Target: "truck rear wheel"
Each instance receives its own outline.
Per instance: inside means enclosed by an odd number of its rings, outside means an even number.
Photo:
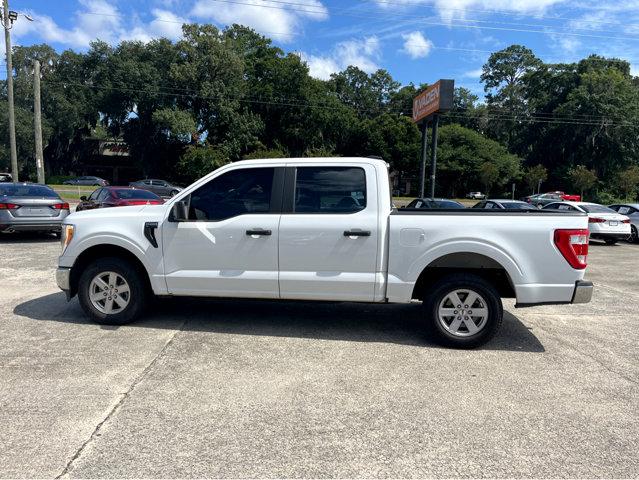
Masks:
[[[142,312],[145,306],[148,294],[146,286],[139,272],[125,260],[115,257],[99,258],[88,265],[79,279],[78,292],[79,301],[86,314],[94,321],[100,324],[121,325],[129,323],[136,319]]]
[[[443,278],[430,288],[430,292],[424,300],[424,306],[428,330],[438,343],[457,348],[472,348],[484,344],[494,336],[500,328],[503,317],[503,308],[500,296],[494,287],[490,283],[478,276],[470,274],[452,274]]]

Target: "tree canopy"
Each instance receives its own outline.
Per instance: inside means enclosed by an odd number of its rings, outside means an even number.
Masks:
[[[14,48],[16,115],[19,163],[23,175],[34,175],[32,63],[35,58],[41,61],[45,161],[50,174],[76,174],[82,161],[90,154],[87,138],[112,138],[127,141],[133,161],[145,175],[187,182],[225,163],[258,156],[380,155],[402,176],[415,177],[419,170],[420,131],[411,120],[412,98],[427,85],[400,85],[385,69],[367,73],[352,65],[325,81],[310,77],[308,67],[298,54],[284,52],[267,38],[239,24],[221,30],[211,25],[185,24],[181,40],[156,39],[149,42],[125,41],[116,46],[97,41],[86,52],[56,51],[47,44]],[[440,118],[438,195],[457,196],[474,189],[487,189],[502,194],[515,181],[527,194],[541,179],[549,189],[611,190],[611,194],[634,198],[637,192],[636,171],[639,166],[639,82],[631,76],[628,62],[592,56],[571,64],[546,64],[523,46],[513,45],[490,56],[480,75],[486,91],[485,102],[466,88],[455,89],[454,110]],[[6,108],[0,105],[0,171],[9,167]],[[589,188],[574,174],[579,167],[595,174],[599,181]]]

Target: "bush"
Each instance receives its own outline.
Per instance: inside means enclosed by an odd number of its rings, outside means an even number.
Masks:
[[[592,201],[599,203],[603,205],[607,205],[619,203],[625,203],[627,199],[621,198],[618,194],[614,194],[607,191],[598,191]],[[582,198],[582,201],[586,201],[586,200]]]

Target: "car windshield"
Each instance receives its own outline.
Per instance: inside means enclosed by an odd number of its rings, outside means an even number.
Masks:
[[[36,197],[59,198],[57,193],[48,187],[39,185],[0,185],[0,195],[18,197]]]
[[[582,205],[584,204],[580,205],[579,205],[582,209],[588,213],[617,213],[612,209],[602,205],[594,204]]]
[[[435,206],[435,208],[448,209],[460,209],[464,208],[464,206],[454,201],[446,200],[435,200],[429,203],[436,205]]]
[[[121,189],[119,190],[114,190],[114,193],[117,198],[124,199],[141,199],[156,200],[160,197],[149,191],[145,190],[131,189]]]

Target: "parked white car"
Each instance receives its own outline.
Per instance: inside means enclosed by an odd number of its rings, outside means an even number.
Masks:
[[[486,194],[484,194],[481,192],[469,192],[466,196],[466,198],[471,199],[478,200],[482,200],[486,198]]]
[[[468,347],[479,345],[495,335],[503,319],[501,297],[515,297],[519,307],[550,303],[585,303],[591,300],[593,284],[583,280],[587,259],[587,216],[582,212],[447,210],[396,210],[392,208],[387,163],[371,157],[246,160],[226,165],[194,183],[163,205],[88,210],[70,215],[65,223],[56,281],[69,298],[77,294],[85,313],[98,323],[124,324],[137,318],[152,295],[255,298],[384,303],[409,303],[414,299],[423,300],[424,325],[437,340],[449,345]]]
[[[604,240],[607,245],[614,245],[619,240],[627,239],[631,233],[631,227],[629,217],[620,214],[608,207],[599,204],[584,202],[570,202],[566,201],[551,203],[542,208],[545,210],[576,211],[587,213],[588,217],[588,226],[591,238]]]
[[[617,212],[617,213],[628,216],[630,220],[631,230],[630,236],[626,239],[631,243],[635,243],[639,241],[639,203],[633,203],[631,204],[620,204],[612,205],[609,207]]]

